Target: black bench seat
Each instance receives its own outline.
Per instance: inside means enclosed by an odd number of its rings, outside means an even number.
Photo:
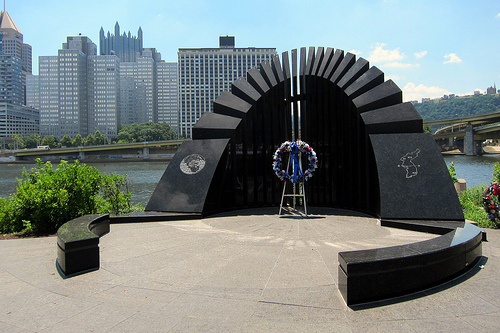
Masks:
[[[64,224],[58,229],[57,236],[58,253],[57,256],[57,265],[61,275],[69,276],[99,269],[100,262],[99,247],[99,238],[110,231],[109,223],[110,221],[109,214],[94,214],[92,215],[85,215],[71,220]]]

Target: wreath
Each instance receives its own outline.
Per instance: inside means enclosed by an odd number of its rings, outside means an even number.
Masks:
[[[273,169],[277,177],[284,182],[289,180],[293,183],[298,182],[304,182],[311,178],[315,170],[318,166],[318,162],[316,154],[312,148],[307,143],[297,139],[295,142],[287,141],[285,142],[278,148],[273,156]],[[287,152],[291,152],[292,154],[296,154],[297,160],[290,158],[290,164],[295,166],[294,171],[291,176],[286,170],[286,164],[284,164],[282,160],[283,156]],[[308,167],[303,174],[298,165],[298,152],[305,154],[308,159]]]
[[[496,223],[496,220],[500,221],[499,201],[498,197],[500,194],[500,186],[495,182],[488,187],[487,187],[483,193],[483,206],[490,220]]]

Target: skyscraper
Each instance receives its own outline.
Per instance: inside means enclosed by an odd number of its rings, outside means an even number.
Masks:
[[[165,62],[159,62],[157,65],[158,98],[157,105],[157,118],[158,122],[163,123],[163,122],[168,123],[175,132],[179,133],[178,118],[178,72],[177,63]]]
[[[119,124],[119,99],[120,89],[119,84],[120,66],[119,58],[115,55],[93,55],[88,57],[88,63],[87,67],[88,71],[88,87],[89,109],[88,119],[89,133],[94,133],[98,130],[102,134],[110,138],[116,138]]]
[[[229,91],[231,83],[242,77],[246,78],[247,71],[260,65],[262,61],[270,61],[276,54],[276,48],[257,48],[253,47],[243,48],[235,48],[235,36],[220,36],[219,41],[219,48],[182,48],[178,50],[179,78],[179,121],[180,133],[187,137],[191,137],[191,128],[205,112],[213,112],[213,101],[224,91]]]
[[[31,46],[23,42],[23,35],[20,30],[10,16],[8,12],[4,11],[0,15],[0,51],[7,55],[13,56],[21,61],[23,98],[23,106],[25,103],[26,76],[32,73],[32,55]]]
[[[120,35],[120,28],[118,22],[116,22],[114,30],[115,34],[114,35],[108,32],[106,37],[102,26],[99,33],[100,38],[99,45],[99,55],[110,55],[115,54],[121,62],[136,62],[136,53],[141,51],[143,47],[143,33],[140,26],[138,30],[137,37],[131,35],[130,31],[126,34]]]
[[[7,137],[16,134],[27,135],[39,132],[39,114],[37,110],[26,106],[26,76],[31,73],[31,46],[23,43],[23,35],[10,16],[5,10],[0,15],[0,113],[0,137]]]
[[[155,48],[143,48],[135,54],[135,61],[121,61],[116,52],[110,50],[109,54],[97,55],[97,47],[87,36],[67,37],[67,41],[58,52],[58,56],[41,56],[39,60],[39,75],[29,79],[29,100],[31,105],[40,107],[41,113],[41,135],[53,135],[58,139],[67,134],[74,138],[77,134],[85,136],[98,130],[109,138],[116,138],[119,126],[128,124],[163,121],[176,122],[178,112],[177,107],[177,72],[175,63],[165,63]],[[141,38],[142,44],[142,31],[139,29]],[[122,55],[126,60],[130,57]]]
[[[178,102],[177,93],[177,63],[167,63],[161,59],[161,54],[154,48],[143,48],[140,52],[136,53],[136,62],[120,62],[120,122],[124,125],[135,123],[156,122],[166,122],[176,129],[178,109],[177,106]]]

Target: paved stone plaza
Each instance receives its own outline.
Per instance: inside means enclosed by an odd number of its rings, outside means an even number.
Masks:
[[[404,244],[429,239],[434,235],[381,227],[376,219],[363,216],[346,216],[346,211],[311,208],[309,219],[291,215],[277,216],[277,208],[265,208],[226,213],[201,220],[111,225],[111,232],[101,238],[101,269],[63,280],[56,270],[56,237],[0,241],[0,332],[225,332],[500,332],[500,230],[487,230],[489,241],[483,243],[483,259],[469,273],[444,285],[405,297],[350,308],[346,306],[337,288],[338,252]]]

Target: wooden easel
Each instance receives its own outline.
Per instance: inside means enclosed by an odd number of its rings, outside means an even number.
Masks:
[[[304,182],[300,182],[294,183],[290,182],[292,186],[293,190],[292,194],[286,194],[287,185],[289,182],[285,181],[284,183],[279,213],[280,216],[284,207],[283,205],[285,197],[293,197],[293,209],[295,209],[296,201],[297,198],[302,198],[304,209],[305,216],[307,217],[307,208]],[[291,153],[288,159],[287,168],[286,172],[288,173],[290,167]],[[299,166],[302,171],[301,155],[302,155],[299,151]],[[293,164],[292,169],[295,169]]]

